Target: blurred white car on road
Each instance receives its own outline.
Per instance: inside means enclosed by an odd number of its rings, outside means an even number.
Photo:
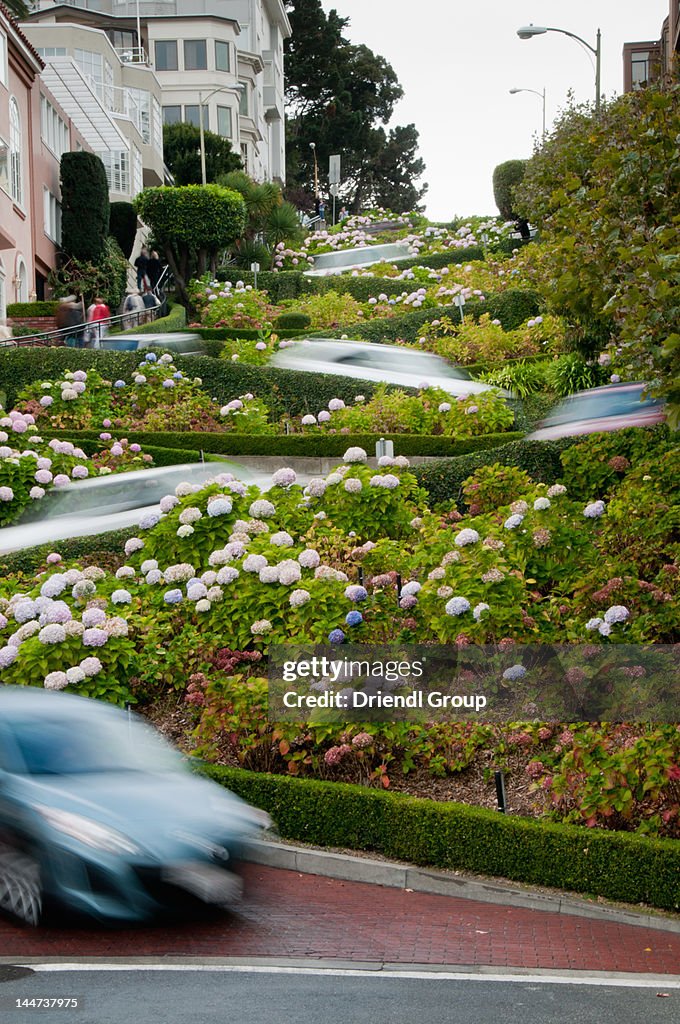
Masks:
[[[665,421],[664,401],[645,394],[648,385],[642,382],[621,382],[579,392],[569,397],[558,405],[537,425],[537,429],[528,436],[526,440],[550,440],[599,432],[607,432],[628,427],[648,427]]]
[[[455,396],[464,396],[494,390],[510,398],[510,393],[495,389],[485,383],[473,380],[464,368],[451,365],[439,356],[408,347],[377,344],[366,342],[319,338],[294,342],[274,353],[269,364],[279,368],[349,377],[375,382],[417,388],[426,385],[439,388]]]
[[[235,462],[223,460],[154,468],[98,477],[71,484],[65,488],[52,490],[42,500],[27,507],[15,523],[0,530],[0,554],[49,542],[138,526],[141,518],[148,513],[159,513],[159,502],[163,496],[173,493],[178,484],[185,482],[202,485],[218,475],[229,473],[247,485],[255,484],[265,489],[271,485],[271,474],[256,473]]]

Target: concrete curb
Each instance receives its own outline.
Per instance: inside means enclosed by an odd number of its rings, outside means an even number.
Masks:
[[[557,893],[544,893],[510,883],[478,881],[450,872],[308,848],[271,840],[256,840],[250,845],[248,858],[250,862],[265,866],[318,875],[339,880],[358,882],[403,889],[408,891],[441,895],[513,907],[591,918],[658,930],[680,933],[680,919],[604,904],[595,905],[586,900]]]

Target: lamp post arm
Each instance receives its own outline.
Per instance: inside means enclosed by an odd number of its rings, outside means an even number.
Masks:
[[[580,43],[596,57],[596,100],[595,104],[596,114],[599,114],[600,108],[601,74],[601,32],[600,28],[597,29],[596,46],[594,47],[581,37],[567,30],[547,26],[546,31],[551,31],[563,34],[575,40]]]

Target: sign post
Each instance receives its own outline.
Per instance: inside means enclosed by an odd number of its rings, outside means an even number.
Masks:
[[[336,198],[338,194],[339,186],[341,179],[341,154],[335,154],[329,156],[329,179],[330,193],[333,199],[332,216],[332,222],[334,226],[336,222]]]

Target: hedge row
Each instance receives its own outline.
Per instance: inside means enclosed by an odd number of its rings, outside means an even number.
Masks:
[[[257,288],[263,290],[267,290],[271,301],[276,303],[286,299],[296,298],[303,294],[319,294],[329,290],[351,291],[356,286],[350,282],[375,281],[376,278],[353,277],[349,274],[321,276],[309,276],[300,271],[267,271],[257,273]],[[394,263],[401,269],[408,269],[420,266],[428,267],[432,269],[440,269],[446,266],[484,259],[484,250],[479,246],[471,246],[460,249],[453,249],[446,252],[401,259]],[[240,280],[245,285],[255,286],[255,276],[252,272],[237,268],[226,268],[218,271],[215,278],[220,281],[229,281],[235,284]],[[403,290],[404,284],[393,279],[385,279],[391,287],[397,289],[391,294],[398,294]],[[364,268],[374,273],[380,266],[380,262]],[[392,265],[392,261],[387,260],[385,265]],[[360,301],[366,301],[356,294]]]
[[[309,337],[339,337],[346,335],[351,338],[376,342],[393,342],[400,339],[413,344],[420,335],[424,324],[447,315],[457,323],[460,319],[459,308],[453,305],[436,308],[423,308],[395,317],[377,319],[333,330],[327,329],[310,334]],[[539,293],[529,289],[509,289],[504,292],[489,296],[483,301],[469,299],[464,308],[464,314],[467,319],[479,319],[483,313],[488,313],[492,319],[498,319],[505,331],[513,330],[541,311],[542,303]]]
[[[183,452],[192,448],[194,458],[185,461],[195,461],[200,452],[233,456],[341,457],[349,447],[363,447],[372,457],[377,442],[382,438],[393,440],[395,454],[452,457],[504,446],[508,447],[507,442],[518,440],[522,434],[506,432],[456,440],[441,436],[401,434],[370,434],[252,435],[231,433],[141,432],[125,430],[126,437],[131,442],[140,444],[145,452]],[[65,430],[60,433],[70,440],[94,445],[94,450],[100,447],[96,442],[97,432]],[[173,460],[168,454],[168,461],[158,464],[172,464],[185,460],[177,458]]]
[[[199,771],[271,814],[282,838],[323,846],[372,851],[394,859],[425,866],[478,873],[534,885],[547,886],[675,911],[680,907],[680,844],[672,840],[652,839],[637,835],[526,819],[456,803],[431,801],[357,786],[256,773],[220,766],[202,765]]]
[[[186,326],[186,311],[185,307],[179,304],[173,304],[166,316],[158,318],[148,323],[120,332],[121,335],[130,334],[148,333],[152,334],[157,333],[170,333],[184,330]]]
[[[59,304],[58,300],[51,301],[19,302],[7,304],[6,311],[7,318],[32,318],[52,316],[56,314]]]
[[[214,340],[223,341],[229,339],[235,339],[256,340],[260,337],[261,331],[257,329],[247,328],[233,328],[187,327],[184,332],[197,334],[205,340],[214,341]],[[273,328],[279,338],[294,338],[304,335],[306,331],[289,329],[281,330]]]
[[[460,504],[462,483],[479,468],[497,463],[508,466],[515,466],[526,471],[535,481],[551,484],[562,478],[561,452],[579,439],[567,438],[557,441],[537,441],[515,440],[486,451],[479,451],[413,468],[419,483],[429,492],[432,503],[456,501]]]
[[[0,572],[3,576],[22,573],[32,576],[40,569],[45,567],[47,555],[51,552],[58,551],[65,561],[86,559],[89,564],[109,565],[114,558],[117,567],[125,562],[124,545],[126,540],[135,534],[135,528],[124,530],[112,531],[94,536],[88,536],[54,541],[7,554],[0,555]]]
[[[352,378],[238,364],[205,356],[174,357],[174,364],[188,375],[202,377],[204,390],[222,404],[251,391],[268,405],[276,418],[286,413],[292,416],[318,412],[335,396],[353,405],[355,395],[362,393],[369,399],[376,389],[377,384]],[[6,391],[7,407],[12,408],[18,393],[33,381],[55,378],[67,370],[96,370],[109,380],[129,380],[139,365],[143,354],[97,350],[76,350],[64,347],[52,348],[27,347],[0,350],[0,389]]]

